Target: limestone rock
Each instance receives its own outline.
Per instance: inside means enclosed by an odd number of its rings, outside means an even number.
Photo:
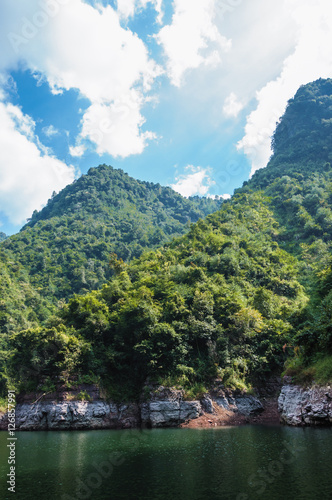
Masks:
[[[219,391],[218,396],[214,397],[214,401],[216,402],[218,406],[226,410],[231,411],[235,413],[239,413],[247,417],[251,417],[258,413],[262,412],[264,410],[263,406],[260,401],[256,398],[250,395],[242,394],[234,394],[230,391],[223,391],[222,395]]]
[[[16,429],[21,430],[67,430],[90,429],[119,428],[123,428],[138,427],[140,418],[138,405],[133,404],[127,405],[119,405],[109,404],[103,401],[95,402],[74,401],[68,402],[40,402],[32,404],[24,403],[16,405]]]
[[[201,404],[202,409],[205,413],[214,414],[215,412],[212,399],[208,396],[210,395],[207,395],[203,397],[200,402]]]
[[[229,410],[230,408],[228,400],[225,395],[221,397],[218,397],[214,398],[214,400],[217,404],[220,407],[226,410]]]
[[[192,401],[188,402],[182,400],[178,401],[172,400],[161,400],[157,401],[150,401],[141,405],[141,417],[143,425],[149,427],[175,427],[188,420],[198,418],[203,412],[199,401]]]
[[[332,425],[332,392],[330,387],[326,388],[322,387],[304,388],[300,386],[288,384],[282,388],[278,401],[278,409],[280,413],[280,418],[283,423],[294,426],[309,425]]]
[[[260,413],[264,410],[264,408],[260,401],[256,398],[250,395],[242,395],[240,396],[235,396],[235,404],[237,408],[239,413],[244,415],[248,417]]]

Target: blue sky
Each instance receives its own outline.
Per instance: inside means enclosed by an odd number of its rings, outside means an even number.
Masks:
[[[255,171],[266,166],[271,153],[271,137],[276,123],[299,86],[321,77],[332,77],[332,6],[329,0],[144,0],[1,0],[0,12],[0,231],[10,234],[17,232],[34,210],[42,208],[54,191],[58,192],[91,167],[103,162],[122,169],[136,178],[171,186],[184,195],[230,195]]]

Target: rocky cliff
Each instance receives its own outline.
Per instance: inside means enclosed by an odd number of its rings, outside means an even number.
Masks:
[[[197,401],[187,401],[183,390],[171,388],[151,386],[145,388],[145,398],[141,402],[124,404],[104,401],[101,397],[96,386],[83,386],[91,401],[79,401],[70,399],[77,396],[82,387],[78,388],[75,394],[67,393],[44,395],[37,398],[21,397],[16,407],[16,430],[72,430],[95,429],[124,429],[144,427],[153,428],[186,426],[197,427],[225,425],[236,425],[246,423],[277,423],[279,418],[276,406],[277,397],[273,394],[279,384],[273,385],[272,392],[260,391],[259,399],[251,395],[226,390],[221,383],[216,383],[209,393],[205,394]],[[332,425],[332,390],[331,386],[306,388],[291,384],[291,379],[286,377],[278,399],[278,407],[281,423],[293,426]],[[0,416],[0,429],[6,430],[8,426],[7,415]]]
[[[309,425],[313,426],[332,425],[332,390],[330,386],[324,387],[319,387],[305,388],[296,385],[292,385],[287,379],[285,384],[282,388],[278,401],[278,409],[280,413],[281,422],[293,426],[302,426]]]
[[[216,413],[216,408],[222,408],[232,413],[241,415],[248,418],[262,412],[264,408],[259,400],[251,395],[235,394],[220,387],[210,394],[205,395],[198,401],[186,401],[183,396],[185,391],[161,387],[149,388],[146,400],[140,403],[118,404],[97,399],[93,401],[71,401],[65,399],[61,401],[43,400],[32,402],[21,401],[16,407],[16,430],[67,430],[100,429],[121,429],[143,427],[157,428],[164,427],[176,427],[182,424],[198,418],[203,415]],[[5,415],[0,422],[0,428],[7,429],[7,420]]]

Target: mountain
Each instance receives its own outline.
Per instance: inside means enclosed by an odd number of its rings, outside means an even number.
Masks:
[[[4,241],[7,237],[5,233],[1,232],[0,233],[0,242]]]
[[[10,237],[1,245],[1,253],[21,264],[27,272],[32,286],[40,293],[54,303],[75,293],[83,293],[101,287],[111,276],[110,260],[113,253],[125,261],[139,257],[144,250],[162,245],[174,236],[187,232],[190,224],[220,208],[221,201],[198,197],[184,198],[170,188],[151,183],[138,181],[130,177],[121,170],[117,170],[105,165],[96,168],[91,168],[88,173],[51,198],[46,207],[39,212],[35,211],[30,221],[24,226],[19,234]]]
[[[332,150],[332,80],[319,80],[300,88],[277,126],[273,142],[274,153],[267,167],[259,171],[216,212],[190,226],[189,232],[127,263],[113,256],[111,262],[113,277],[100,289],[84,295],[76,295],[42,326],[29,328],[12,336],[10,346],[12,354],[8,366],[8,374],[21,390],[34,387],[42,380],[46,388],[59,379],[68,384],[73,378],[100,383],[111,396],[123,400],[137,396],[147,378],[163,384],[184,387],[192,398],[204,392],[213,379],[218,378],[228,387],[246,389],[258,381],[264,381],[269,374],[282,372],[286,360],[286,372],[302,380],[332,381],[332,194],[332,170],[330,162]],[[35,230],[29,226],[23,232]]]
[[[272,142],[274,153],[267,168],[256,172],[251,180],[238,193],[262,192],[269,197],[269,205],[279,226],[280,231],[276,240],[280,248],[284,249],[298,260],[299,280],[305,288],[309,302],[292,343],[295,356],[287,361],[287,373],[296,377],[298,381],[316,380],[331,381],[332,375],[332,233],[332,79],[321,79],[300,88],[294,98],[290,100],[285,114],[278,125]]]

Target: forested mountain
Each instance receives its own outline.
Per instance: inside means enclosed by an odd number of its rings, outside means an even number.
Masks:
[[[9,238],[1,245],[0,254],[21,264],[27,272],[32,286],[53,303],[70,296],[74,293],[81,293],[101,287],[111,276],[110,258],[112,253],[116,253],[118,257],[126,261],[141,254],[144,250],[162,245],[174,236],[187,232],[190,222],[194,222],[219,208],[221,201],[198,197],[184,198],[170,188],[133,179],[122,171],[102,164],[97,168],[91,168],[88,173],[51,198],[46,207],[39,212],[35,211],[31,219],[20,233]]]
[[[6,239],[7,237],[5,233],[1,232],[0,233],[0,242]]]
[[[286,359],[288,372],[301,380],[332,381],[332,167],[332,80],[319,80],[300,88],[277,127],[273,142],[274,154],[266,168],[258,172],[218,211],[191,225],[188,233],[127,263],[114,257],[110,260],[114,276],[99,290],[83,295],[76,295],[43,325],[15,333],[10,340],[11,359],[7,366],[8,377],[21,389],[31,389],[43,380],[45,388],[60,379],[68,383],[74,378],[99,381],[110,395],[121,400],[138,395],[146,379],[183,386],[192,396],[204,391],[213,378],[220,377],[228,386],[246,389],[271,373],[281,373]],[[33,233],[37,224],[24,230]]]

